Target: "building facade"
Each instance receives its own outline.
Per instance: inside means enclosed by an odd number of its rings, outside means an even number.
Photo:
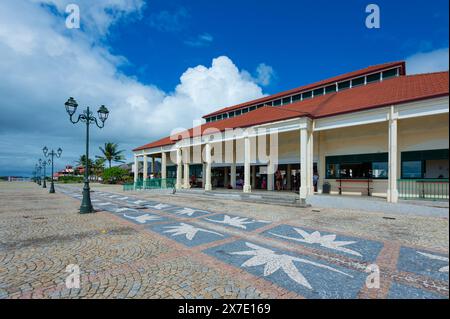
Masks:
[[[207,191],[217,188],[238,188],[245,192],[250,192],[255,189],[298,191],[302,201],[314,193],[353,194],[385,197],[390,202],[397,202],[399,197],[410,198],[448,198],[449,102],[449,72],[407,75],[405,62],[394,62],[370,67],[245,103],[225,108],[204,116],[204,124],[133,149],[136,168],[141,160],[144,174],[135,173],[135,183],[139,178],[148,179],[147,169],[149,161],[159,161],[161,169],[160,178],[176,178],[176,188],[202,187]]]

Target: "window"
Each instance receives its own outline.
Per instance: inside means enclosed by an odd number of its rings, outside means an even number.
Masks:
[[[338,83],[338,89],[341,90],[349,89],[350,87],[350,83],[352,82],[348,81],[344,81],[346,82],[342,82]]]
[[[376,153],[372,154],[362,154],[350,155],[330,156],[326,157],[326,178],[331,179],[337,178],[348,179],[384,179],[388,177],[388,153]]]
[[[212,122],[216,121],[217,116],[216,118],[216,116],[212,116],[211,119]]]
[[[206,123],[209,123],[211,120],[211,118],[206,118]]]
[[[284,105],[292,103],[291,102],[291,97],[286,97],[288,98],[283,98],[282,100],[282,104]]]
[[[323,95],[324,93],[324,88],[319,88],[321,89],[317,89],[313,91],[313,93],[314,97]]]
[[[375,73],[377,74],[372,74],[367,76],[367,83],[377,82],[381,81],[380,80],[381,73]]]
[[[217,120],[221,120],[222,118],[222,114],[218,115],[216,117]]]
[[[293,103],[301,100],[301,94],[297,94],[297,95],[292,96],[292,101]]]
[[[260,108],[264,106],[264,104],[260,104],[256,107],[259,108]]]
[[[273,106],[280,106],[282,102],[282,100],[280,99],[273,101]]]
[[[242,114],[242,110],[236,110],[235,113],[236,116],[238,116]]]
[[[372,177],[375,178],[388,178],[388,162],[373,162],[372,165]]]
[[[235,112],[233,111],[231,112],[229,112],[228,115],[229,118],[233,118],[235,116]]]
[[[256,110],[257,107],[256,106],[252,106],[251,108],[250,106],[250,111],[252,111]]]
[[[385,71],[382,74],[383,79],[386,79],[397,76],[397,70],[399,69],[393,69]]]
[[[359,86],[364,85],[365,81],[365,77],[361,77],[359,78],[353,79],[352,82],[352,87],[356,87]]]
[[[227,119],[228,118],[228,114],[226,113],[225,112],[222,116],[223,119]]]
[[[412,179],[416,178],[419,179],[423,177],[422,174],[422,161],[404,161],[406,162],[402,162],[402,178],[407,179]]]
[[[302,94],[303,100],[308,99],[312,97],[312,91],[307,91],[309,92],[306,92]]]
[[[242,108],[242,112],[243,114],[248,112],[250,110],[248,108],[244,108],[243,110]]]
[[[334,83],[333,85],[327,86],[325,89],[325,94],[333,93],[336,92],[336,86]]]
[[[449,174],[449,149],[441,149],[437,150],[414,151],[406,152],[401,152],[401,179],[431,179],[448,178]]]

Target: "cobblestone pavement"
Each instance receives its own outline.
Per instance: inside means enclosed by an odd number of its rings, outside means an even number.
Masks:
[[[404,233],[399,240],[391,240],[395,235],[383,228],[383,234],[358,229],[366,215],[350,229],[351,220],[339,221],[337,214],[317,212],[309,219],[299,213],[297,208],[283,208],[280,214],[269,205],[244,204],[253,211],[237,210],[238,204],[218,205],[211,203],[143,193],[122,193],[117,188],[95,187],[91,197],[98,213],[83,215],[77,213],[81,196],[80,186],[65,185],[57,187],[57,194],[52,194],[32,183],[0,183],[0,298],[448,298],[448,219],[422,219],[433,226],[437,235],[433,237],[433,229],[425,240],[405,242],[409,231],[416,229],[421,233],[423,225],[409,228],[410,219],[401,221]],[[67,289],[65,283],[67,276],[66,267],[69,263],[79,265],[81,272],[81,289]],[[378,266],[380,277],[379,289],[366,285],[367,278],[376,278],[377,271]],[[447,230],[447,238],[441,239],[441,231]],[[318,215],[329,222],[319,223]],[[338,221],[332,228],[329,219]],[[371,226],[383,223],[377,219]],[[386,223],[393,221],[379,219]]]

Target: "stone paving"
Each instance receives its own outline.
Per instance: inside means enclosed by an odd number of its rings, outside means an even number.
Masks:
[[[80,187],[67,185],[57,187],[58,194],[50,195],[33,184],[27,184],[19,189],[0,186],[0,298],[423,298],[448,298],[448,242],[441,243],[446,249],[414,245],[373,236],[313,226],[298,218],[270,219],[268,214],[250,215],[237,211],[232,215],[225,206],[199,205],[195,200],[188,205],[142,194],[128,194],[102,188],[92,192],[93,205],[100,213],[84,215],[77,214],[81,191]],[[81,289],[66,289],[66,266],[70,264],[79,264],[81,272]],[[374,263],[379,270],[380,284],[378,288],[366,286],[367,277],[374,274]]]

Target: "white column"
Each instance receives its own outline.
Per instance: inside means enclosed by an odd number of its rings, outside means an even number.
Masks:
[[[206,177],[205,185],[204,187],[205,191],[210,191],[212,190],[211,177],[211,153],[211,146],[208,142],[205,146],[206,167],[205,177]]]
[[[166,179],[167,177],[167,155],[164,151],[161,155],[161,177],[162,179]]]
[[[250,138],[245,136],[244,141],[244,183],[243,192],[246,193],[250,193],[251,191],[251,183],[250,178],[251,174],[250,170],[251,154],[251,149]]]
[[[202,187],[205,188],[206,180],[206,165],[204,162],[202,165]]]
[[[300,182],[301,184],[299,192],[300,194],[300,204],[306,204],[306,200],[308,193],[308,184],[307,180],[308,172],[308,132],[306,128],[302,128],[300,131]]]
[[[176,189],[181,189],[182,187],[182,155],[181,148],[177,148],[176,153],[177,175],[176,173]]]
[[[230,170],[230,184],[233,189],[237,188],[236,187],[236,167],[235,158],[233,158],[233,162],[234,161],[231,165]]]
[[[138,158],[135,154],[134,156],[134,168],[133,166],[134,174],[134,182],[135,184],[138,180],[138,162],[139,164],[138,159]]]
[[[313,177],[313,134],[312,130],[308,132],[308,156],[307,154],[308,160],[308,168],[307,166],[308,172],[307,177],[308,195],[310,195],[314,194]]]
[[[186,189],[188,189],[190,188],[189,177],[189,159],[185,158],[187,157],[189,153],[187,151],[186,154],[184,157],[184,183],[183,187]]]
[[[389,115],[389,148],[388,171],[388,181],[387,200],[388,202],[397,203],[398,201],[397,176],[398,165],[397,158],[397,154],[398,150],[397,145],[397,128],[398,114],[394,113],[394,108],[392,105]]]
[[[148,178],[148,159],[146,153],[143,157],[143,177],[144,183]]]

